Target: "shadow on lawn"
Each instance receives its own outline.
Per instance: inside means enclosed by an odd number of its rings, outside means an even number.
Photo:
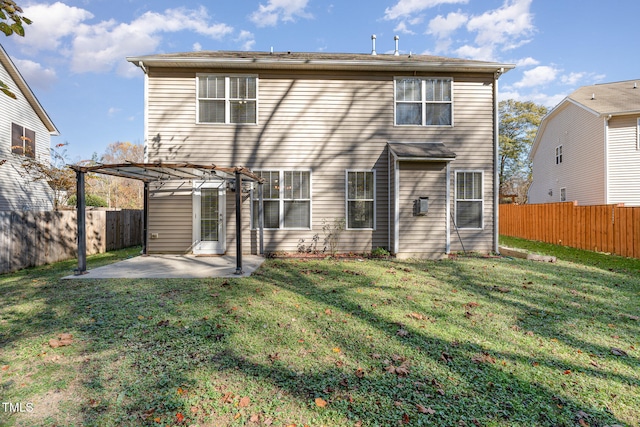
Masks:
[[[418,425],[462,426],[491,425],[574,426],[581,418],[592,427],[623,423],[606,410],[576,400],[571,394],[554,391],[542,377],[539,381],[523,380],[513,369],[514,365],[539,363],[541,367],[585,373],[596,378],[606,376],[624,385],[639,385],[636,378],[594,367],[590,369],[558,359],[541,360],[511,351],[496,351],[471,342],[451,342],[435,336],[408,319],[389,318],[381,308],[386,300],[376,301],[381,307],[365,306],[348,295],[355,288],[377,288],[382,292],[394,288],[380,283],[380,274],[360,270],[357,263],[268,261],[253,278],[237,280],[217,279],[198,281],[171,280],[85,281],[52,281],[21,295],[15,288],[13,298],[42,298],[42,309],[31,316],[28,325],[21,325],[17,317],[5,323],[9,330],[2,345],[11,343],[21,334],[39,334],[46,337],[71,327],[83,340],[81,425],[155,425],[177,423],[176,414],[183,414],[185,426],[197,421],[205,425],[265,425],[267,419],[313,425],[317,422],[352,425],[361,420],[363,426]],[[322,331],[323,341],[336,343],[353,361],[344,367],[324,362],[321,369],[301,370],[265,353],[261,358],[249,352],[239,338],[241,333],[260,334],[259,323],[248,311],[234,311],[234,307],[260,298],[260,288],[293,292],[316,309],[323,307],[349,316],[349,321],[358,322],[385,336],[401,357],[408,357],[408,372],[405,376],[386,372],[384,358],[399,366],[401,360],[394,361],[388,346],[339,330],[339,325]],[[563,333],[557,320],[571,319],[571,313],[561,309],[572,302],[565,292],[559,297],[542,292],[532,292],[527,303],[510,298],[511,293],[496,292],[495,288],[521,284],[472,273],[458,262],[426,263],[380,262],[385,268],[410,269],[423,282],[444,280],[475,298],[486,298],[524,314],[543,309],[547,314],[540,321],[557,322],[559,327],[537,328],[526,315],[513,320],[524,330],[530,329],[547,340],[554,338],[569,346],[600,355],[604,359],[611,357],[609,348]],[[536,277],[527,277],[527,282],[554,281],[560,267],[565,273],[589,281],[578,268],[545,266]],[[227,392],[250,394],[260,412],[259,423],[249,422],[252,407],[239,411],[238,400],[224,401]],[[404,312],[428,313],[429,302],[396,299],[388,303],[402,305]],[[320,421],[299,418],[299,414],[286,413],[304,407]],[[593,301],[593,316],[606,316],[607,305]],[[325,270],[323,283],[310,277],[317,266]],[[591,274],[601,283],[614,277],[604,272]],[[449,319],[466,323],[463,307]],[[637,359],[630,356],[620,362],[640,368]],[[315,407],[314,398],[323,398],[328,404],[326,408]],[[340,277],[357,270],[358,275],[349,281],[340,281]],[[628,325],[625,333],[638,333],[638,325]],[[435,413],[420,413],[417,405],[432,409]],[[409,332],[406,336],[396,335],[399,327]],[[488,359],[477,361],[473,357],[484,354]],[[309,316],[308,322],[322,322]],[[283,336],[288,333],[286,325],[282,327]],[[125,374],[133,370],[133,379]],[[3,385],[3,391],[15,385]],[[211,379],[201,377],[204,371]],[[261,398],[270,402],[255,402]]]
[[[565,395],[560,396],[541,383],[523,381],[498,364],[490,363],[475,363],[471,356],[488,350],[473,344],[448,342],[429,335],[423,331],[402,326],[409,331],[409,336],[400,338],[396,333],[400,324],[388,321],[371,310],[353,304],[340,297],[340,290],[329,293],[307,291],[315,285],[295,271],[289,271],[279,268],[267,275],[271,278],[275,278],[279,286],[320,302],[346,311],[375,327],[389,334],[389,340],[397,341],[404,346],[420,349],[420,356],[444,364],[451,375],[467,383],[468,395],[447,393],[432,400],[427,400],[427,405],[446,409],[447,413],[440,413],[441,417],[428,421],[440,425],[451,425],[478,420],[480,425],[501,420],[512,425],[561,425],[554,420],[561,415],[578,423],[581,412],[590,416],[586,422],[592,426],[620,422],[605,410],[587,405]],[[541,360],[535,357],[527,358],[512,352],[491,352],[491,357],[513,363],[535,364],[552,368],[585,373],[594,377],[606,376],[629,386],[640,386],[636,378],[597,369],[585,369],[581,366],[556,359]],[[463,272],[456,263],[438,264],[438,269],[446,269],[459,288],[479,294],[505,305],[526,311],[536,306],[545,306],[553,296],[542,295],[529,306],[498,296],[486,286],[479,286],[475,283],[477,279]],[[564,333],[557,327],[546,338],[559,340],[575,348],[593,352],[600,357],[611,357],[610,349],[579,339]],[[498,401],[491,395],[497,390],[508,390],[509,401]],[[634,368],[640,367],[637,358],[627,357],[622,362]],[[429,380],[429,376],[411,373],[410,377],[417,381]],[[394,414],[388,421],[401,419],[402,411],[389,409]],[[376,350],[362,344],[359,350],[363,355]],[[367,424],[375,425],[380,420],[362,415]],[[594,312],[600,314],[609,307],[597,303]],[[638,327],[634,324],[629,333],[637,337]],[[494,283],[494,286],[512,286],[513,283]],[[366,286],[371,280],[365,276],[361,285]],[[398,393],[393,399],[403,400],[403,393]],[[320,394],[320,390],[311,390],[307,395]],[[395,267],[400,268],[404,263],[397,260]],[[547,274],[553,273],[555,267],[548,267]],[[407,263],[406,267],[415,268],[415,264]],[[358,383],[359,379],[352,376],[353,383]],[[446,382],[446,378],[439,378],[437,382]],[[578,275],[579,269],[569,273]],[[348,346],[350,342],[343,341],[342,345]],[[557,316],[568,314],[557,312]],[[443,361],[443,354],[448,356]]]

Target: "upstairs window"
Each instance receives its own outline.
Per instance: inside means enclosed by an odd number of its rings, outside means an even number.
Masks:
[[[440,126],[451,126],[453,123],[452,78],[396,78],[395,83],[395,125]]]
[[[252,76],[197,75],[198,123],[243,124],[257,124],[257,77]]]
[[[12,123],[11,152],[15,154],[22,155],[32,158],[35,158],[36,147],[35,132],[20,125]]]
[[[555,152],[555,157],[556,163],[557,165],[562,163],[563,161],[563,147],[564,146],[560,145],[556,147]]]

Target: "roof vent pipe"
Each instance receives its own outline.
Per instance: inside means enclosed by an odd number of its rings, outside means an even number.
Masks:
[[[377,55],[376,48],[376,44],[375,46],[376,40],[376,36],[374,33],[371,37],[372,43],[372,50],[371,55]]]
[[[594,100],[595,98],[595,93],[592,93],[591,100]]]
[[[633,88],[636,89],[637,89],[637,82],[634,82],[634,84]]]
[[[394,36],[395,43],[395,47],[394,56],[399,56],[399,36],[397,35]]]

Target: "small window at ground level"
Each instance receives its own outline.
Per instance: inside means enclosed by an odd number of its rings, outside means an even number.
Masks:
[[[459,228],[472,228],[479,229],[483,228],[483,171],[457,171],[455,177],[455,194],[456,226]]]
[[[561,188],[560,191],[560,201],[564,202],[565,200],[566,202],[566,188]]]
[[[346,188],[346,197],[347,229],[375,229],[375,171],[347,171]]]
[[[35,132],[20,125],[12,123],[11,150],[12,153],[29,157],[35,158],[36,148]]]
[[[253,171],[267,181],[263,184],[263,222],[264,228],[271,229],[283,228],[288,229],[307,229],[311,227],[311,176],[310,171],[274,171]],[[252,228],[259,228],[259,203],[258,184],[255,184],[251,194],[252,206]]]

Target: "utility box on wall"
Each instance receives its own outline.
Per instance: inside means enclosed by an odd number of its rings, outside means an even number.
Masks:
[[[418,199],[414,200],[414,206],[413,208],[414,212],[414,216],[426,216],[428,212],[429,204],[429,197],[419,197]]]

